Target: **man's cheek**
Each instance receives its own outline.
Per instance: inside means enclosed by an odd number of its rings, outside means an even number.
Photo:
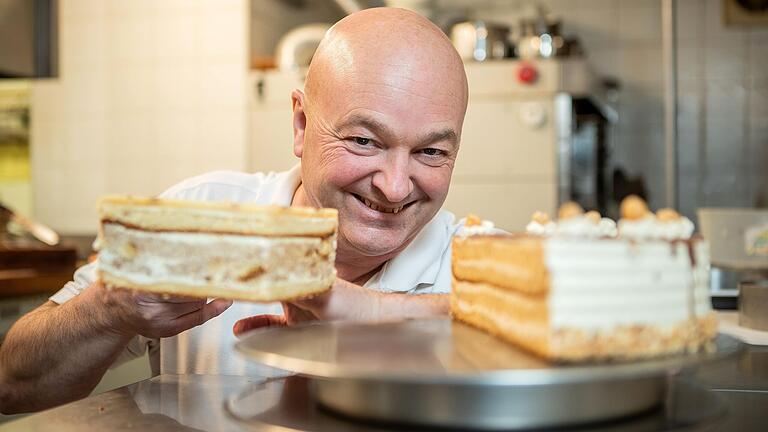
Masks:
[[[351,154],[347,154],[337,159],[335,164],[330,168],[327,177],[328,180],[341,187],[346,187],[366,177],[376,171],[376,157],[368,157]]]
[[[446,197],[449,189],[451,176],[450,170],[445,170],[438,168],[433,168],[417,178],[418,183],[420,184],[425,194],[432,200],[436,200],[441,201]]]

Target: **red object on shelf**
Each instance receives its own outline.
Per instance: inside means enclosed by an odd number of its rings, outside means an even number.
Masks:
[[[528,84],[532,84],[536,82],[538,78],[538,71],[533,65],[524,64],[519,67],[517,74],[518,80],[523,83]]]

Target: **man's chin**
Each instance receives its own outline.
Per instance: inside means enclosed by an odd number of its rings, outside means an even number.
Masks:
[[[358,231],[349,235],[343,235],[346,241],[356,252],[365,256],[376,257],[381,257],[398,253],[406,247],[410,238],[402,233],[390,233],[385,230],[373,230],[367,229]]]

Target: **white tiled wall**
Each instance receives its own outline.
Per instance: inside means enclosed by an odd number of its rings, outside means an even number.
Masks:
[[[107,193],[156,194],[183,178],[214,169],[244,170],[246,166],[247,142],[248,0],[61,0],[59,21],[60,41],[60,78],[38,81],[33,85],[32,108],[32,150],[36,217],[65,233],[92,233],[96,226],[95,203],[99,196]]]

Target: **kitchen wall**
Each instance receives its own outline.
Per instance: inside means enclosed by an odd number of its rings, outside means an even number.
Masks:
[[[768,207],[768,27],[724,27],[720,1],[678,0],[678,43],[679,47],[678,68],[679,80],[678,99],[679,107],[680,163],[679,174],[681,207],[688,213],[701,206],[757,206]]]
[[[679,82],[680,134],[679,207],[690,217],[694,217],[696,208],[702,206],[743,206],[768,205],[768,179],[765,168],[768,163],[768,27],[725,27],[722,21],[721,0],[678,0]],[[464,0],[435,0],[436,20],[445,22],[463,15],[516,24],[524,7],[539,4],[562,18],[565,35],[576,35],[581,39],[593,68],[601,75],[620,79],[621,87],[617,104],[620,119],[611,131],[610,145],[614,164],[627,170],[630,174],[643,176],[649,192],[651,205],[656,208],[664,205],[663,80],[662,70],[661,0],[542,0],[538,1]]]
[[[182,178],[213,169],[245,170],[259,167],[249,159],[248,129],[261,125],[257,117],[248,118],[247,100],[255,93],[247,72],[250,55],[269,55],[280,33],[296,24],[313,21],[333,21],[340,12],[331,1],[216,0],[60,0],[61,76],[57,79],[36,81],[32,90],[32,156],[35,216],[64,233],[93,233],[95,225],[94,201],[105,193],[155,194]],[[680,206],[691,217],[698,205],[765,206],[768,137],[767,28],[725,28],[721,22],[721,0],[678,0],[679,9]],[[414,4],[436,7],[433,17],[442,22],[468,15],[515,23],[525,5],[542,4],[564,19],[564,33],[579,35],[597,73],[619,79],[618,122],[610,131],[614,164],[646,179],[653,208],[664,205],[663,101],[660,0],[543,0],[539,2],[490,0],[414,0]]]
[[[247,140],[248,4],[247,0],[60,0],[60,76],[56,79],[35,81],[32,87],[32,158],[35,217],[64,233],[94,233],[96,226],[95,204],[99,196],[109,193],[155,195],[179,180],[202,172],[219,169],[245,170]]]

